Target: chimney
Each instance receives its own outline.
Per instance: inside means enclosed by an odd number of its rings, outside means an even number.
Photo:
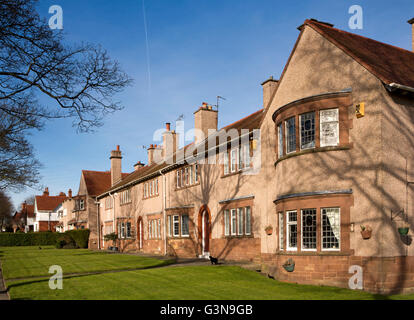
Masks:
[[[412,25],[412,50],[414,53],[414,18],[411,19],[407,22]]]
[[[278,84],[278,80],[274,80],[272,75],[270,78],[265,81],[261,84],[263,89],[263,108],[267,108],[275,88],[276,88]]]
[[[149,166],[153,164],[154,160],[154,149],[155,149],[153,144],[151,144],[147,150],[148,150],[148,164]]]
[[[68,191],[68,197],[71,198],[72,198],[72,191],[70,188]]]
[[[120,150],[120,146],[118,144],[116,150],[111,151],[111,157],[110,155],[111,165],[111,186],[112,186],[116,183],[121,180],[121,170],[122,154]]]
[[[60,196],[65,196],[66,198],[66,194],[64,192],[60,192],[59,195]]]
[[[146,165],[143,163],[140,162],[142,161],[138,161],[134,166],[135,171],[136,171],[140,168],[144,167]]]
[[[43,196],[49,196],[49,192],[48,187],[46,187],[43,193]]]
[[[173,130],[172,132],[170,129],[170,123],[166,123],[166,130],[163,134],[163,139],[162,154],[164,161],[169,158],[177,151],[178,143],[178,134]]]
[[[26,211],[27,205],[26,201],[25,200],[22,204],[22,211]]]
[[[218,122],[218,110],[213,110],[212,106],[207,104],[208,103],[203,102],[202,106],[194,113],[195,127],[196,131],[195,140],[195,144],[197,144],[206,138],[207,138],[209,129],[217,130]],[[201,131],[205,137],[198,136],[197,131]]]

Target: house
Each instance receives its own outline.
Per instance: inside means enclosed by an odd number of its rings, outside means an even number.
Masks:
[[[34,212],[34,216],[33,231],[37,232],[42,231],[56,231],[56,227],[59,221],[58,213],[60,204],[67,198],[64,192],[60,192],[59,196],[50,196],[48,188],[46,187],[42,196],[35,196]]]
[[[13,217],[13,232],[21,231],[24,232],[29,232],[34,230],[34,205],[30,205],[25,202],[23,202],[21,206],[21,210],[15,213]]]
[[[125,177],[121,176],[122,153],[119,147],[111,152],[111,186],[97,194],[97,230],[98,248],[104,249],[111,245],[103,237],[115,231],[119,238],[116,244],[121,251],[136,250],[148,253],[205,258],[211,255],[220,259],[253,261],[261,264],[261,270],[281,281],[347,287],[354,270],[358,270],[364,291],[387,293],[414,290],[414,247],[411,243],[414,217],[414,52],[402,49],[338,29],[331,24],[311,19],[299,26],[299,36],[279,80],[271,78],[262,83],[264,104],[258,111],[217,131],[218,110],[205,103],[194,112],[195,140],[191,143],[178,149],[179,133],[166,124],[162,145],[150,145],[148,149],[148,164],[137,163],[133,172]]]
[[[76,229],[89,229],[90,231],[89,248],[97,248],[97,211],[96,196],[106,190],[111,186],[111,171],[98,171],[82,170],[78,192],[76,196],[72,196],[72,190],[70,189],[68,193],[68,197],[62,202],[61,213],[59,217],[59,228],[60,232]],[[122,177],[126,177],[128,173],[122,173]]]

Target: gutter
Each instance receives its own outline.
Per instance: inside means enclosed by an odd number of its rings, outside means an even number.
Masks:
[[[414,93],[414,88],[407,86],[395,83],[391,83],[391,84],[386,85],[386,88],[391,92],[396,90],[397,89],[398,89]]]
[[[164,228],[164,254],[166,257],[167,253],[167,243],[166,216],[166,178],[165,174],[162,173],[162,170],[159,170],[159,172],[162,177],[163,201],[162,208],[163,216],[164,224],[163,222]]]

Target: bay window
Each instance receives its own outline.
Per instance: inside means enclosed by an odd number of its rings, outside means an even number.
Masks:
[[[315,146],[315,112],[309,112],[304,114],[300,115],[300,149],[305,149],[314,148]]]
[[[321,230],[322,242],[322,250],[340,250],[340,208],[322,208],[321,211],[321,222],[322,226]]]
[[[302,231],[301,233],[302,237],[301,242],[303,251],[310,250],[316,250],[316,236],[317,238],[316,231],[316,209],[302,209],[301,212]]]
[[[285,121],[286,144],[286,153],[296,152],[296,130],[295,117],[291,117]]]
[[[287,234],[287,250],[292,250],[296,251],[297,249],[297,211],[288,211],[286,214]]]

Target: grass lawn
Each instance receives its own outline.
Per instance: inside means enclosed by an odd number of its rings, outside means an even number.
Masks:
[[[30,299],[49,300],[58,299],[79,300],[102,299],[138,299],[149,300],[153,299],[166,300],[174,299],[183,300],[213,300],[218,299],[241,300],[252,300],[256,299],[275,300],[283,299],[290,300],[303,299],[307,300],[320,299],[326,300],[397,299],[414,299],[414,295],[384,297],[364,292],[331,287],[325,287],[284,283],[269,279],[253,271],[249,271],[235,266],[173,266],[166,268],[155,268],[90,275],[67,275],[63,281],[63,290],[50,290],[48,284],[49,278],[38,279],[10,280],[6,281],[12,299]],[[27,247],[23,248],[0,248],[0,257],[3,267],[7,267],[7,278],[13,278],[42,273],[48,275],[48,267],[53,264],[60,264],[66,273],[91,271],[96,270],[110,270],[153,266],[167,262],[161,260],[125,255],[117,255],[91,252],[86,250],[58,250],[50,248],[46,250]],[[31,268],[38,271],[32,272]]]
[[[51,246],[42,246],[41,250],[36,247],[0,247],[0,259],[2,263],[3,275],[4,279],[22,278],[40,276],[49,276],[49,267],[53,265],[57,265],[61,266],[64,274],[79,273],[128,269],[145,268],[167,264],[173,261],[161,260],[130,255],[113,254],[105,252],[96,252],[85,249],[57,249]]]

